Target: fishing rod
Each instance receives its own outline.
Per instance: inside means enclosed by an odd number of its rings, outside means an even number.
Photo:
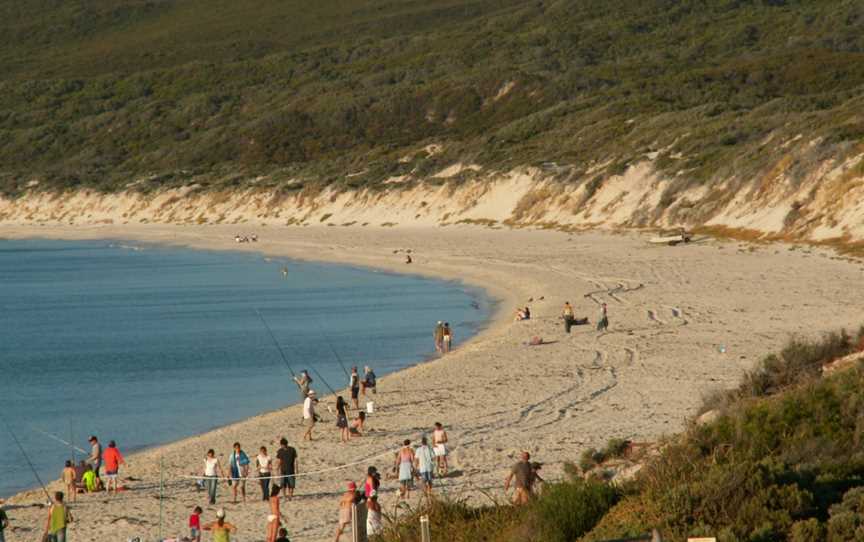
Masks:
[[[289,361],[280,344],[276,338],[270,327],[259,310],[255,309],[257,314],[265,327],[278,350],[283,360],[291,373],[296,382],[296,375]],[[337,393],[333,389],[320,373],[312,366],[312,370],[318,378],[320,378],[327,388],[335,395]]]
[[[52,500],[50,495],[46,487],[30,459],[16,435],[9,424],[5,417],[3,419],[4,425],[16,444],[34,475],[36,479],[39,483],[49,502]]]
[[[73,450],[83,454],[87,454],[88,452],[57,436],[37,428],[33,428],[33,430],[64,445]]]

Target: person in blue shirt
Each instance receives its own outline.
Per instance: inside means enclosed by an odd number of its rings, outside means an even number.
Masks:
[[[243,502],[246,502],[246,478],[248,477],[250,461],[246,453],[242,450],[239,442],[235,442],[233,446],[233,451],[229,458],[229,467],[233,492],[233,502],[237,504],[237,493],[239,488],[242,495]]]

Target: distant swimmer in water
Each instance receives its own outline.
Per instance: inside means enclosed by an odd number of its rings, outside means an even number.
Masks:
[[[288,275],[288,270],[287,266],[283,266],[281,270],[282,275],[283,277],[287,277]]]

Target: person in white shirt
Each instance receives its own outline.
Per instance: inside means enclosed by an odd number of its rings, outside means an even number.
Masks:
[[[262,491],[262,500],[266,502],[269,500],[270,494],[270,483],[272,459],[270,457],[267,452],[267,448],[262,446],[259,453],[256,458],[256,462],[258,471],[258,476]]]
[[[312,441],[313,439],[312,432],[316,421],[315,404],[317,401],[316,393],[314,390],[310,390],[307,395],[306,399],[304,400],[303,413],[303,417],[306,430],[303,436],[303,440],[307,440]]]
[[[218,483],[218,479],[220,476],[224,478],[224,472],[218,459],[215,455],[215,451],[211,449],[206,453],[204,468],[204,477],[208,491],[209,503],[212,505],[216,503],[216,491]]]
[[[421,445],[415,450],[415,457],[416,467],[424,486],[424,490],[427,494],[431,494],[432,489],[433,471],[435,463],[433,451],[429,445],[425,435],[421,440]]]

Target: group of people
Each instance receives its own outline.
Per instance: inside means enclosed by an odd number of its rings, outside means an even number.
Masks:
[[[573,308],[569,301],[564,303],[561,316],[564,323],[565,332],[570,333],[571,326],[578,325],[584,325],[588,324],[588,317],[576,318]],[[601,303],[599,309],[598,321],[596,327],[597,331],[602,333],[608,331],[609,324],[608,313],[608,308],[606,303]]]
[[[437,321],[433,334],[435,348],[437,353],[447,353],[451,351],[453,339],[452,330],[448,322]]]
[[[235,234],[234,239],[236,243],[244,243],[257,242],[258,240],[257,234],[254,233],[249,236],[242,236],[239,234]]]
[[[371,367],[365,365],[363,378],[359,374],[358,369],[355,365],[350,372],[348,385],[351,401],[350,406],[341,395],[336,398],[336,425],[340,433],[340,442],[347,442],[352,438],[362,436],[367,418],[367,413],[360,409],[359,398],[369,392],[373,394],[377,393],[377,376]],[[317,394],[311,387],[313,380],[308,371],[304,369],[294,380],[304,398],[303,407],[303,422],[305,429],[303,440],[313,440],[313,429],[321,419],[317,412],[318,399]],[[349,408],[353,408],[356,412],[354,418],[349,422]]]
[[[75,502],[78,493],[93,493],[106,490],[109,495],[114,494],[125,489],[119,482],[119,472],[120,466],[125,464],[125,459],[117,447],[115,440],[109,441],[107,448],[103,448],[97,437],[93,435],[88,439],[92,449],[86,460],[82,460],[75,466],[71,460],[67,460],[61,474],[61,478],[70,501]],[[101,471],[104,465],[104,480]]]

